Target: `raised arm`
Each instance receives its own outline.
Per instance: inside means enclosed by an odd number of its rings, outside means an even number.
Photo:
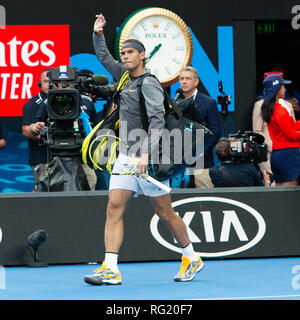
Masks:
[[[119,61],[115,60],[109,51],[106,44],[105,38],[103,32],[105,24],[106,26],[106,21],[105,17],[101,14],[96,15],[96,20],[94,24],[93,35],[93,42],[95,53],[97,57],[101,63],[106,69],[115,79],[119,80],[124,71],[126,70]]]

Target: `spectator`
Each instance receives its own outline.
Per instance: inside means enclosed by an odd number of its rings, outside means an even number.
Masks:
[[[274,177],[276,185],[279,186],[298,185],[300,176],[300,121],[295,121],[295,120],[291,111],[281,99],[285,96],[286,90],[284,84],[291,84],[291,81],[287,81],[278,75],[274,74],[269,76],[263,81],[264,89],[263,94],[264,102],[262,106],[262,119],[268,124],[268,128],[272,143],[272,150],[270,158],[271,167]]]

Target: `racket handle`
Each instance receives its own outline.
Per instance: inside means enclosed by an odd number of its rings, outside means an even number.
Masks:
[[[164,190],[168,193],[172,192],[171,191],[171,188],[165,185],[152,177],[148,175],[145,175],[144,178],[151,183],[155,185],[159,188]]]

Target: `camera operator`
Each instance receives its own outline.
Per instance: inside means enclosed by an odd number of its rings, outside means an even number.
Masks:
[[[37,183],[40,175],[43,171],[47,162],[47,150],[46,146],[38,144],[39,134],[38,136],[34,136],[31,131],[31,125],[36,122],[35,117],[40,105],[44,100],[46,100],[49,89],[49,79],[47,75],[48,70],[44,70],[41,75],[37,85],[41,88],[40,92],[25,103],[23,107],[22,128],[22,134],[28,138],[28,147],[29,157],[28,162],[32,169],[34,181],[34,186]]]
[[[234,187],[257,186],[268,186],[268,183],[264,183],[264,182],[260,175],[258,170],[253,162],[243,161],[237,161],[233,160],[232,155],[230,141],[229,139],[221,138],[215,147],[216,154],[221,163],[221,166],[215,166],[209,170],[209,174],[213,184],[216,187]]]
[[[35,119],[36,122],[30,126],[30,130],[33,136],[39,136],[44,127],[45,127],[48,120],[48,101],[47,99],[41,103],[37,112]],[[96,118],[97,116],[94,104],[93,105],[92,99],[85,95],[80,95],[79,106],[82,112],[84,112],[88,117],[91,125],[96,124]],[[82,163],[82,167],[86,175],[90,189],[91,190],[95,190],[96,185],[97,181],[97,177],[94,170],[90,168],[86,165]],[[75,81],[66,81],[60,80],[62,81],[52,81],[53,89],[70,89],[75,88]]]

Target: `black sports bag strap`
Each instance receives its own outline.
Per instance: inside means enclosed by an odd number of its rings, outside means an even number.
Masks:
[[[121,93],[126,83],[128,82],[129,78],[129,74],[128,70],[125,70],[122,75],[118,83],[117,89],[114,92],[112,96],[105,105],[103,110],[104,118],[107,118],[110,114],[112,105],[114,104],[118,105]]]
[[[139,99],[140,97],[139,104],[141,117],[142,127],[147,133],[148,131],[149,125],[147,112],[146,110],[145,99],[142,93],[142,88],[141,90],[143,79],[147,76],[151,76],[148,74],[140,78],[138,83],[137,84],[138,89],[139,93]]]
[[[139,79],[139,81],[137,85],[139,91],[140,103],[140,111],[142,124],[142,128],[147,132],[148,132],[149,123],[146,108],[145,99],[142,93],[142,88],[141,90],[143,80],[148,76],[152,76],[153,77],[160,83],[156,76],[155,76],[151,74],[147,74],[145,75]],[[175,111],[179,119],[183,116],[181,111],[177,106],[164,87],[162,87],[164,96],[164,103],[163,101],[164,107],[164,113],[168,112],[171,107]]]

